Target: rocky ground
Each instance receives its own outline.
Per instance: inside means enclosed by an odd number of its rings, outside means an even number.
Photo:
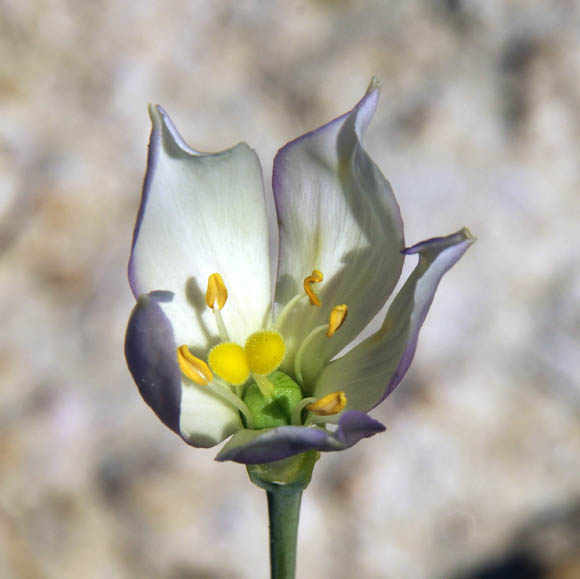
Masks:
[[[163,103],[194,148],[214,152],[244,139],[258,151],[268,180],[274,153],[283,143],[350,109],[375,73],[383,83],[381,102],[365,146],[393,184],[405,219],[407,244],[469,226],[479,241],[443,282],[423,332],[414,366],[402,386],[375,414],[389,430],[344,453],[323,457],[303,501],[298,577],[448,579],[503,577],[570,579],[580,576],[580,397],[578,355],[580,340],[579,205],[580,167],[580,5],[574,0],[297,1],[180,2],[0,1],[0,305],[0,576],[4,578],[197,578],[251,579],[268,575],[265,499],[238,465],[213,463],[214,452],[190,449],[160,423],[141,400],[126,368],[122,351],[126,321],[134,301],[126,283],[126,264],[145,162],[149,126],[146,103]]]

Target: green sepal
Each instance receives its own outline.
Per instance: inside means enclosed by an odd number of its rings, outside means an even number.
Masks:
[[[247,389],[243,399],[251,414],[254,422],[254,429],[258,430],[268,428],[289,425],[293,408],[304,398],[302,392],[298,384],[287,375],[277,370],[268,376],[274,387],[274,394],[270,396],[263,396],[257,384],[253,381]]]
[[[310,482],[314,466],[320,455],[319,451],[309,450],[300,454],[277,461],[261,464],[250,464],[246,465],[248,474],[251,481],[259,487],[269,491],[283,487],[299,490],[306,488]]]

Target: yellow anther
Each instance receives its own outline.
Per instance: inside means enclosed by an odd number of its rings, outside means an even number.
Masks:
[[[220,310],[223,308],[227,300],[228,294],[227,289],[220,274],[218,273],[214,273],[209,276],[208,281],[206,294],[205,298],[207,306],[212,309],[216,308]]]
[[[329,323],[328,328],[326,334],[329,337],[333,336],[336,331],[340,328],[346,319],[348,311],[348,308],[346,304],[342,304],[334,307],[331,312],[329,318]]]
[[[177,358],[178,364],[183,374],[188,378],[197,384],[201,385],[205,385],[213,381],[213,376],[207,364],[202,360],[191,353],[187,345],[182,345],[177,350]]]
[[[347,398],[344,392],[339,391],[328,394],[315,402],[306,406],[307,410],[319,416],[328,416],[340,413],[346,406],[347,402]]]
[[[277,369],[283,360],[285,352],[285,344],[281,335],[274,331],[263,331],[252,334],[247,340],[245,346],[245,350],[250,370],[253,374],[264,375],[269,374]]]
[[[209,353],[208,358],[209,364],[214,372],[216,374],[225,381],[233,385],[241,385],[248,379],[250,372],[247,358],[244,350],[240,345],[230,342],[226,342],[216,345]]]
[[[323,281],[323,275],[321,271],[314,269],[311,275],[307,276],[304,280],[304,289],[310,300],[311,305],[320,306],[321,304],[320,300],[314,291],[312,287],[312,283],[319,283]]]

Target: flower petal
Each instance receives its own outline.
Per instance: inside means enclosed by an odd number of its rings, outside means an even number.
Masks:
[[[270,462],[292,456],[308,450],[329,451],[345,450],[363,439],[385,430],[383,425],[366,414],[355,411],[344,412],[341,417],[336,432],[329,432],[317,427],[284,426],[265,430],[241,430],[229,440],[215,458],[219,461],[225,461],[229,460],[245,464],[257,464]]]
[[[322,372],[316,385],[315,396],[322,396],[337,389],[344,390],[348,400],[347,408],[367,411],[375,406],[390,394],[400,382],[407,370],[415,353],[419,331],[424,321],[441,278],[459,259],[475,240],[468,230],[464,229],[454,234],[425,241],[405,250],[405,254],[419,253],[418,264],[391,305],[381,329],[340,358],[331,362]]]
[[[305,304],[284,324],[283,333],[294,337],[295,341],[287,344],[289,351],[285,368],[291,367],[292,353],[312,328],[327,323],[332,306],[345,303],[349,306],[348,320],[332,340],[322,337],[309,348],[303,369],[306,391],[324,364],[354,338],[361,331],[384,304],[397,282],[402,268],[403,228],[399,208],[388,182],[362,147],[360,140],[374,113],[379,95],[378,83],[374,78],[366,94],[351,112],[288,144],[279,151],[274,162],[273,186],[280,229],[280,250],[276,302],[283,305],[300,291],[302,281],[314,268],[322,271],[326,279],[317,287],[322,303],[320,308]]]
[[[134,237],[129,269],[130,284],[135,295],[164,289],[174,294],[174,301],[160,304],[173,324],[176,341],[200,348],[208,348],[208,334],[217,335],[214,321],[203,300],[209,275],[216,272],[221,274],[231,296],[222,313],[232,339],[243,343],[247,336],[261,327],[271,305],[271,277],[269,257],[269,231],[261,168],[255,152],[243,143],[221,153],[211,154],[198,154],[184,142],[166,113],[159,107],[149,107],[153,125],[150,142],[148,165]]]
[[[176,343],[172,327],[160,304],[162,300],[171,298],[154,293],[140,296],[130,318],[126,335],[125,352],[129,368],[143,398],[165,425],[181,436],[191,445],[204,448],[213,446],[232,434],[242,426],[238,412],[230,406],[203,388],[182,377],[176,359]]]
[[[165,425],[180,435],[179,424],[181,397],[181,373],[175,361],[175,342],[171,325],[155,299],[145,295],[140,298],[134,308],[128,323],[125,344],[125,355],[129,369],[143,398]]]

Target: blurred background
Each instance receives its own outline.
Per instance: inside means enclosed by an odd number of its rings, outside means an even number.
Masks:
[[[373,73],[382,81],[382,100],[364,143],[392,183],[405,219],[407,245],[468,225],[479,240],[443,281],[423,331],[412,370],[398,390],[374,414],[389,430],[345,452],[322,457],[304,497],[299,543],[298,577],[371,579],[580,578],[580,271],[578,266],[580,235],[580,4],[574,0],[522,0],[218,1],[0,0],[0,18],[0,574],[0,578],[79,578],[254,579],[268,576],[266,500],[261,491],[249,483],[243,466],[212,462],[216,450],[193,450],[162,425],[140,398],[124,363],[123,345],[126,322],[134,302],[126,280],[126,266],[145,165],[149,126],[146,104],[159,102],[167,109],[189,143],[200,151],[217,151],[245,140],[259,152],[268,184],[274,154],[285,142],[349,110],[362,95]]]

